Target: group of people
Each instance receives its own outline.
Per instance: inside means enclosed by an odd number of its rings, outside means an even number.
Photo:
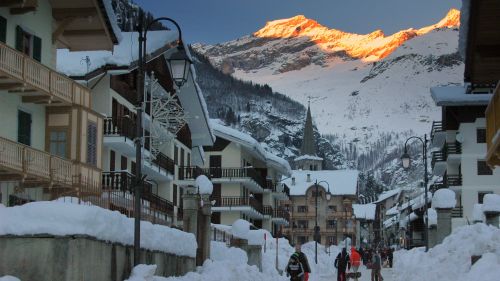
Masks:
[[[358,270],[362,262],[367,268],[371,269],[371,281],[383,281],[383,278],[381,274],[381,269],[383,266],[385,260],[388,266],[392,267],[393,257],[393,251],[391,248],[377,249],[374,250],[370,249],[363,250],[361,247],[358,251],[355,247],[351,247],[349,254],[345,246],[335,259],[334,265],[337,270],[337,281],[347,281],[347,272],[352,270],[352,277],[357,281],[359,277]],[[306,255],[301,250],[301,245],[297,244],[295,247],[295,251],[291,256],[286,268],[287,276],[289,276],[291,281],[308,281],[311,270]]]

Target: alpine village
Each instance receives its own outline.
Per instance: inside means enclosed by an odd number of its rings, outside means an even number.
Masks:
[[[171,1],[155,1],[165,9],[156,11],[148,1],[114,0],[0,0],[0,281],[139,281],[224,280],[245,281],[310,280],[433,281],[500,280],[500,1],[490,0],[462,0],[437,22],[388,34],[380,30],[362,34],[333,29],[303,15],[256,23],[261,29],[232,41],[201,44],[170,9]],[[198,9],[180,1],[184,9]]]

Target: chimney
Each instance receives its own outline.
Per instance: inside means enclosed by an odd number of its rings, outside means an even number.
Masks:
[[[292,185],[295,185],[295,177],[292,177]]]
[[[307,182],[311,182],[311,175],[309,174],[307,174]]]

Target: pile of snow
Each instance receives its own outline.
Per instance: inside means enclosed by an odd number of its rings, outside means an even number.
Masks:
[[[483,203],[483,211],[486,212],[500,212],[500,195],[496,194],[487,194],[484,196]]]
[[[435,192],[433,197],[432,200],[432,208],[439,209],[451,209],[455,207],[456,205],[456,201],[455,194],[452,190],[448,189],[440,189]]]
[[[0,208],[0,235],[20,235],[49,234],[61,236],[68,235],[88,235],[100,240],[120,243],[126,245],[133,245],[134,237],[134,220],[116,211],[112,211],[95,206],[72,204],[50,201],[30,203],[20,206]],[[141,221],[141,247],[151,250],[155,250],[183,256],[195,257],[197,245],[195,235],[165,226],[152,224],[146,221]]]
[[[12,276],[7,275],[7,276],[0,277],[0,281],[19,281],[21,280],[17,278]]]
[[[451,281],[474,281],[479,279],[482,281],[497,281],[500,274],[500,231],[497,227],[488,226],[482,223],[479,223],[458,228],[440,244],[432,248],[426,253],[423,248],[415,248],[409,251],[403,250],[395,252],[394,265],[395,273],[398,281],[426,281],[430,280]],[[475,264],[471,267],[471,255],[482,255],[482,258]]]
[[[248,234],[250,230],[250,224],[248,221],[241,219],[237,219],[232,225],[231,231],[232,231],[233,236],[238,237],[236,238],[246,239]]]
[[[91,205],[93,204],[90,202],[84,201],[76,197],[72,197],[66,196],[64,197],[60,197],[52,201],[55,202],[65,203],[72,204]]]
[[[213,191],[213,185],[211,181],[205,175],[201,175],[196,178],[196,185],[199,190],[200,195],[201,194],[204,194],[211,195]]]
[[[226,261],[236,263],[245,264],[248,262],[248,258],[246,252],[241,249],[234,247],[228,247],[225,242],[211,241],[210,258],[214,261]]]
[[[430,207],[427,211],[428,215],[428,220],[429,218],[428,225],[429,227],[437,225],[437,213],[435,209],[431,208]]]
[[[485,222],[485,216],[483,210],[483,204],[474,204],[472,216],[473,216],[473,221],[476,222]]]

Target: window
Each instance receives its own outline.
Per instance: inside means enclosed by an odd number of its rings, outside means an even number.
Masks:
[[[298,206],[297,208],[297,212],[301,213],[305,213],[308,212],[308,207],[306,206]]]
[[[116,156],[115,151],[111,150],[110,151],[110,171],[115,171],[115,166]]]
[[[135,174],[136,168],[136,162],[135,161],[131,161],[131,166],[132,174],[136,175]]]
[[[477,144],[478,143],[486,143],[486,129],[484,128],[478,128],[476,131]]]
[[[174,206],[177,206],[177,194],[178,190],[176,189],[178,189],[176,184],[174,184],[173,187],[173,201],[172,199]]]
[[[297,226],[298,228],[307,229],[308,227],[308,221],[306,220],[298,220],[297,222]]]
[[[328,207],[330,211],[335,212],[337,211],[337,207],[334,205],[329,205]]]
[[[0,16],[0,42],[6,43],[6,39],[7,25],[7,21],[4,17]]]
[[[297,236],[297,242],[301,244],[304,244],[308,242],[308,236]]]
[[[190,168],[191,164],[191,154],[189,153],[187,153],[187,166],[189,166]]]
[[[483,204],[484,196],[487,194],[491,194],[494,192],[479,192],[478,195],[478,202],[479,204]]]
[[[120,168],[122,171],[126,171],[128,167],[128,161],[127,157],[126,157],[122,155],[121,157],[121,161]]]
[[[94,122],[89,122],[87,126],[87,164],[93,165],[96,166],[97,164],[97,126]]]
[[[482,160],[478,160],[477,163],[478,175],[492,175],[493,173],[492,169],[487,165],[486,161]]]
[[[16,26],[16,49],[21,52],[22,52],[36,60],[41,62],[41,51],[42,43],[41,38],[37,37],[24,30],[20,26]]]
[[[58,156],[66,158],[66,150],[67,144],[66,146],[67,140],[66,131],[56,131],[54,130],[50,132],[50,153]]]
[[[327,223],[326,228],[329,229],[335,229],[336,227],[336,222],[337,224],[336,220],[327,220]]]
[[[182,148],[180,148],[180,165],[182,168],[185,164],[184,149]]]
[[[18,110],[18,142],[29,146],[31,145],[31,127],[32,119],[31,114],[28,113],[21,110]]]
[[[178,165],[178,148],[175,144],[174,149],[174,164]]]

